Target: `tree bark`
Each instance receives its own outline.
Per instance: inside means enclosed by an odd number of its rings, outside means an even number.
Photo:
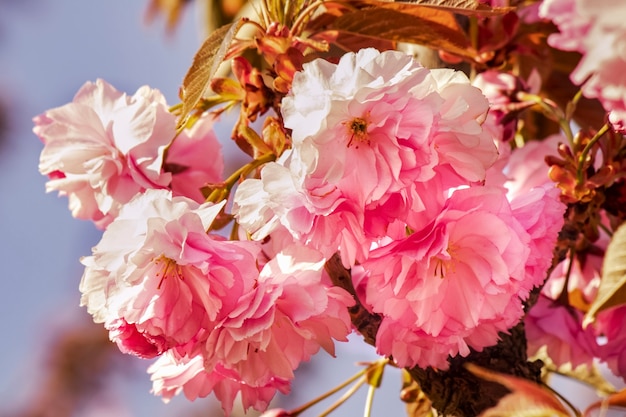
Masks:
[[[446,371],[429,368],[424,369],[416,367],[407,370],[431,401],[433,406],[441,415],[461,417],[475,417],[485,410],[496,405],[500,398],[507,394],[508,390],[499,384],[483,380],[470,373],[465,367],[465,363],[472,363],[497,372],[514,375],[536,382],[540,382],[541,361],[528,362],[526,351],[526,340],[522,321],[507,334],[502,334],[499,343],[480,352],[473,351],[466,357],[458,356],[450,359],[450,368]],[[353,324],[368,344],[375,346],[376,334],[383,317],[367,310],[359,300],[353,285],[350,271],[342,265],[340,257],[336,253],[326,264],[326,269],[335,285],[344,289],[353,295],[356,304],[349,309]]]

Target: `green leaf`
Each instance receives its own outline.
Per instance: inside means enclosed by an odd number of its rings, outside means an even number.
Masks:
[[[212,79],[215,75],[220,65],[225,58],[236,34],[246,20],[240,19],[233,23],[225,25],[213,32],[204,42],[196,53],[194,57],[192,65],[185,75],[181,89],[182,101],[182,111],[178,123],[179,128],[185,124],[190,113],[208,90]]]
[[[465,366],[470,372],[483,379],[501,384],[511,391],[511,393],[501,398],[497,405],[484,411],[479,417],[569,417],[570,415],[561,402],[548,390],[537,384],[525,379],[488,370],[469,363]]]
[[[460,27],[451,11],[433,7],[407,3],[399,3],[379,2],[371,0],[366,2],[370,7],[346,13],[336,18],[329,29],[342,31],[372,37],[390,40],[420,44],[435,49],[441,49],[461,56],[470,57],[475,55],[469,39],[465,33]]]
[[[597,295],[585,317],[583,323],[584,326],[594,322],[596,315],[602,311],[621,304],[626,304],[626,224],[622,224],[613,235],[605,254],[602,271],[602,276]]]

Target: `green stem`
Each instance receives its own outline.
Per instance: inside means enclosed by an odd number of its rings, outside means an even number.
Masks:
[[[583,90],[579,89],[567,106],[567,112],[566,117],[568,121],[572,118],[574,113],[575,113],[577,106],[579,102],[582,97],[582,91]]]
[[[369,368],[365,368],[360,371],[337,386],[325,393],[295,409],[291,410],[289,413],[290,416],[295,417],[309,408],[331,396],[347,386],[365,375],[368,369]]]
[[[371,385],[370,384],[368,391],[366,400],[365,405],[364,413],[364,417],[371,417],[371,413],[372,409],[374,395],[376,388],[375,386]]]
[[[573,146],[574,142],[574,136],[569,122],[559,107],[540,96],[535,94],[520,92],[517,97],[522,101],[530,101],[540,106],[544,114],[558,123],[561,129],[571,145]]]
[[[176,104],[171,106],[168,110],[171,113],[173,113],[181,109],[182,109],[183,105],[182,101],[181,103]]]
[[[602,126],[602,127],[586,145],[578,158],[577,177],[577,183],[582,185],[583,179],[583,166],[586,159],[590,151],[597,141],[608,131],[609,127],[608,123]]]
[[[213,190],[206,200],[214,203],[220,201],[226,197],[224,196],[229,194],[235,184],[242,178],[244,178],[249,175],[252,171],[261,166],[276,159],[276,155],[272,153],[268,153],[252,161],[238,169],[225,180],[223,187]]]
[[[352,396],[360,387],[366,383],[366,379],[367,378],[363,377],[347,391],[334,403],[317,417],[325,417],[331,413],[340,406]]]

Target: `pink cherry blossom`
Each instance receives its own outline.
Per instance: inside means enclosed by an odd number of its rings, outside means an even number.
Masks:
[[[578,9],[580,2],[577,0],[544,0],[541,5],[539,12],[541,17],[550,19],[554,24],[558,26],[560,33],[551,34],[548,40],[549,44],[557,49],[585,52],[586,48],[585,40],[591,28],[591,19],[587,16],[582,15]]]
[[[122,351],[144,357],[153,357],[171,348],[192,349],[184,346],[195,340],[201,330],[213,327],[215,322],[222,319],[239,303],[239,297],[253,288],[258,272],[256,261],[258,246],[251,242],[226,241],[205,233],[224,204],[198,203],[183,197],[172,197],[170,192],[163,190],[148,190],[122,207],[118,216],[109,226],[91,256],[83,258],[82,262],[86,267],[80,286],[82,294],[81,304],[86,306],[96,322],[103,322]]]
[[[551,155],[558,156],[557,150],[559,143],[566,143],[567,139],[562,135],[556,134],[548,137],[542,140],[529,141],[522,146],[513,150],[504,169],[509,180],[503,185],[509,190],[508,194],[511,199],[526,193],[535,187],[542,187],[548,185],[554,186],[548,175],[549,167],[544,158]]]
[[[599,355],[600,360],[606,363],[614,374],[626,381],[626,305],[622,304],[599,313],[595,321],[596,332],[604,338],[603,343],[599,348]]]
[[[175,117],[168,112],[164,98],[160,92],[143,86],[132,96],[121,93],[101,79],[94,83],[88,82],[81,87],[71,103],[48,111],[34,118],[34,131],[44,143],[39,166],[40,172],[50,178],[46,186],[47,191],[58,191],[60,195],[68,195],[69,205],[74,217],[93,220],[100,228],[105,228],[117,214],[121,206],[146,188],[164,188],[170,183],[171,175],[161,171],[165,148],[175,136]]]
[[[573,308],[561,305],[542,294],[525,317],[524,321],[528,346],[528,353],[531,357],[541,348],[545,346],[547,350],[547,354],[554,363],[558,366],[568,363],[574,368],[582,364],[591,365],[598,349],[596,341],[596,336],[592,327],[584,329],[582,325],[583,314]]]
[[[582,364],[591,364],[594,357],[601,356],[601,352],[606,352],[603,348],[599,348],[596,339],[598,330],[591,327],[583,327],[583,312],[572,306],[559,304],[559,300],[565,290],[570,301],[572,296],[578,294],[581,298],[579,302],[583,304],[590,304],[595,298],[600,281],[600,274],[603,258],[603,252],[609,240],[603,233],[596,243],[598,246],[582,254],[577,255],[573,260],[569,257],[557,265],[552,271],[548,279],[542,288],[541,295],[536,305],[531,308],[525,319],[528,344],[528,355],[533,355],[541,348],[545,346],[549,357],[558,365],[570,363],[574,366]],[[567,282],[568,288],[563,288]]]
[[[259,178],[243,181],[235,195],[235,214],[242,225],[257,239],[264,237],[280,223],[301,241],[313,246],[328,256],[339,249],[344,263],[348,266],[365,259],[372,242],[386,235],[386,225],[397,220],[404,221],[413,213],[424,210],[426,197],[415,191],[427,188],[430,181],[437,181],[447,188],[485,180],[486,171],[498,157],[493,137],[481,127],[488,105],[485,98],[462,73],[449,70],[429,71],[404,53],[392,51],[378,52],[372,48],[344,55],[337,65],[320,59],[304,65],[303,71],[296,73],[291,91],[282,101],[282,113],[286,127],[292,129],[293,149],[276,162],[265,166]]]
[[[254,289],[243,296],[236,307],[209,333],[204,349],[205,365],[209,370],[219,364],[237,373],[244,382],[253,386],[261,386],[276,378],[289,381],[294,377],[293,371],[302,361],[306,361],[321,348],[334,355],[334,340],[347,341],[346,337],[351,330],[351,324],[347,308],[355,302],[345,290],[332,286],[324,270],[325,259],[317,252],[303,247],[292,246],[279,254],[264,266]]]
[[[526,272],[526,279],[521,283],[520,293],[525,298],[532,289],[545,281],[546,277],[546,272],[552,263],[552,254],[558,235],[564,224],[564,214],[567,206],[560,201],[561,191],[552,184],[547,184],[542,187],[536,187],[525,193],[517,196],[511,203],[513,215],[530,236],[529,248],[530,252],[525,266]]]
[[[206,201],[200,189],[206,185],[220,183],[223,179],[224,163],[220,145],[213,129],[215,119],[206,115],[196,121],[192,128],[183,130],[174,140],[167,153],[164,169],[172,173],[172,178],[170,186],[174,196],[183,196],[188,197],[199,203]]]
[[[589,248],[583,253],[578,255],[572,260],[569,256],[555,267],[546,283],[542,288],[542,293],[552,299],[556,300],[563,291],[563,287],[567,281],[568,287],[567,292],[578,292],[582,297],[583,302],[589,304],[595,299],[601,280],[601,273],[605,250],[610,239],[606,233],[601,233],[599,239]]]
[[[154,391],[168,399],[182,390],[189,399],[208,395],[212,390],[222,402],[224,409],[229,413],[235,393],[241,392],[245,406],[260,410],[264,409],[276,390],[286,391],[290,380],[294,378],[293,372],[303,361],[307,361],[322,348],[334,355],[334,340],[346,341],[352,327],[347,308],[355,302],[345,290],[332,286],[324,270],[325,259],[316,251],[298,246],[289,246],[266,264],[252,287],[239,296],[237,301],[220,320],[215,321],[195,338],[202,344],[181,354],[179,349],[170,350],[150,369],[155,386]],[[193,352],[193,357],[186,356],[187,352]]]
[[[383,321],[375,343],[380,354],[393,356],[399,366],[431,366],[446,370],[448,356],[469,354],[469,347],[479,350],[496,342],[500,331],[505,331],[519,321],[523,314],[521,299],[527,295],[522,288],[528,285],[525,281],[529,278],[525,267],[528,259],[531,237],[515,217],[502,188],[473,187],[455,191],[435,221],[405,238],[373,250],[362,266],[369,274],[366,283],[366,301],[372,310],[383,315]]]
[[[609,118],[616,129],[624,131],[626,120],[626,74],[623,70],[626,65],[626,24],[623,18],[626,13],[626,4],[609,0],[545,0],[539,10],[542,17],[550,19],[558,26],[560,33],[551,35],[548,42],[557,49],[581,52],[583,55],[578,65],[569,77],[577,85],[581,85],[582,91],[586,97],[598,99],[610,114]]]
[[[536,71],[532,72],[527,81],[510,73],[492,70],[488,70],[478,74],[473,81],[472,84],[480,89],[490,102],[490,108],[487,118],[492,120],[490,122],[500,127],[501,133],[498,137],[500,141],[508,142],[513,138],[517,131],[517,113],[533,104],[520,101],[518,94],[520,92],[526,92],[537,93],[540,88],[540,77]]]
[[[223,410],[227,416],[231,414],[236,397],[239,393],[244,410],[251,408],[261,411],[266,409],[277,391],[286,394],[290,391],[289,381],[274,378],[263,386],[251,386],[242,382],[234,372],[226,369],[219,365],[209,371],[205,369],[202,356],[185,357],[179,358],[169,352],[160,357],[148,370],[153,382],[153,392],[167,402],[174,396],[183,392],[187,399],[192,401],[198,398],[205,397],[212,393],[220,400]]]

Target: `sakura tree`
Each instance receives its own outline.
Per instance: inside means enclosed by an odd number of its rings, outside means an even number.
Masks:
[[[181,392],[190,400],[214,394],[228,415],[236,402],[271,416],[295,416],[352,383],[377,387],[385,366],[404,369],[404,389],[398,395],[413,416],[589,415],[601,408],[626,406],[625,394],[604,381],[597,364],[626,379],[626,229],[620,227],[626,216],[626,6],[609,1],[575,0],[512,1],[442,0],[391,2],[372,0],[261,0],[249,3],[212,3],[218,24],[197,52],[176,98],[168,103],[160,92],[145,85],[133,94],[122,93],[102,79],[84,83],[72,102],[34,117],[34,131],[44,144],[38,169],[49,178],[46,189],[67,197],[73,217],[93,221],[103,232],[101,241],[82,260],[81,303],[124,353],[155,360],[148,368],[154,392],[166,401]],[[354,332],[380,356],[338,387],[294,410],[272,409],[269,403],[277,392],[288,393],[297,367],[323,349],[333,356],[336,343],[346,342]],[[596,387],[604,397],[583,412],[572,406],[566,395],[548,388],[549,374],[565,374]],[[224,111],[238,114],[230,137],[249,161],[229,173],[214,128]],[[185,1],[151,1],[150,11],[167,14],[173,27]]]

